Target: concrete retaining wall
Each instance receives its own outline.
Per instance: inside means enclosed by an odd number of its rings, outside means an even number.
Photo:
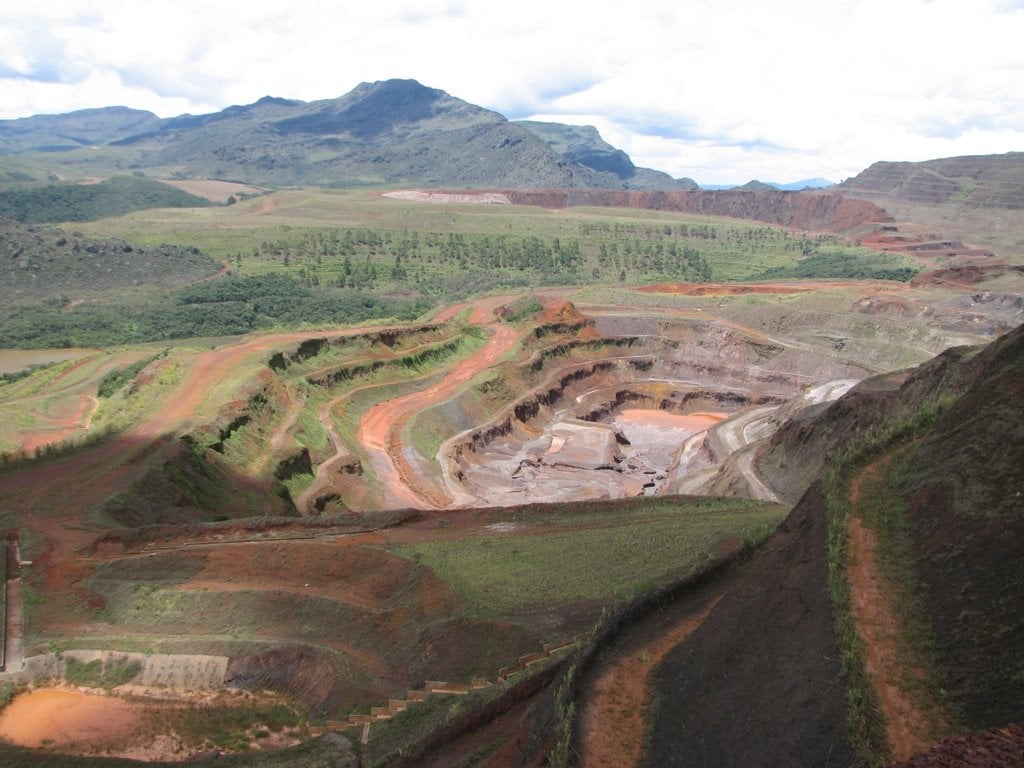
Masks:
[[[74,659],[85,664],[99,660],[105,664],[138,662],[140,669],[138,673],[127,685],[142,688],[155,688],[177,693],[199,690],[216,690],[224,687],[229,657],[221,656],[175,654],[147,654],[100,650],[70,650],[57,654],[53,653],[30,657],[24,660],[23,672],[33,680],[53,679],[65,680],[66,659]]]

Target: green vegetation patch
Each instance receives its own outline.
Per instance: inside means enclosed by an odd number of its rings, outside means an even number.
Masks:
[[[135,679],[141,670],[141,661],[111,656],[106,660],[100,659],[84,662],[72,657],[68,657],[64,659],[66,681],[71,684],[90,688],[111,689],[128,683]]]
[[[44,223],[74,221],[91,221],[151,208],[207,207],[215,204],[207,199],[195,196],[174,187],[151,179],[129,176],[118,176],[96,184],[83,184],[65,183],[0,191],[0,216],[27,223]]]
[[[907,282],[922,270],[908,257],[896,254],[884,253],[851,247],[809,254],[794,264],[779,266],[768,269],[755,276],[755,280],[801,279],[874,279]]]
[[[97,396],[105,398],[110,397],[127,384],[133,381],[145,367],[163,355],[157,355],[143,359],[124,367],[115,369],[102,376],[97,389]]]
[[[732,536],[743,539],[764,537],[782,519],[786,510],[776,505],[738,500],[696,500],[680,497],[665,497],[600,507],[591,513],[574,513],[551,504],[547,516],[540,512],[527,513],[531,520],[511,518],[496,522],[478,536],[454,540],[406,544],[394,548],[396,554],[422,562],[453,587],[462,600],[466,614],[476,618],[506,618],[523,609],[541,605],[577,601],[606,601],[627,598],[661,583],[687,575],[716,556],[716,545]]]
[[[345,289],[313,292],[286,275],[265,275],[242,278],[225,277],[185,289],[170,297],[155,297],[150,302],[130,304],[85,304],[70,311],[62,311],[62,302],[15,306],[0,314],[0,347],[45,347],[106,346],[172,339],[246,334],[252,331],[306,325],[332,326],[356,324],[370,319],[391,318],[411,321],[430,306],[424,299],[409,296],[391,297]]]
[[[187,743],[200,745],[205,749],[220,749],[238,752],[250,750],[250,741],[287,730],[305,732],[305,717],[297,708],[282,702],[239,702],[230,696],[222,695],[214,702],[186,707],[156,708],[149,710],[141,727],[157,733],[175,732]]]

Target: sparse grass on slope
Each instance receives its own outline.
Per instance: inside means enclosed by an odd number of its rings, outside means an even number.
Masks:
[[[855,473],[874,459],[883,455],[932,425],[953,398],[939,396],[921,404],[916,411],[904,414],[877,430],[869,430],[850,442],[829,465],[825,474],[824,487],[829,514],[829,589],[831,594],[847,692],[849,737],[863,765],[883,766],[889,757],[884,722],[871,674],[866,667],[867,650],[853,614],[849,580],[848,523],[851,512],[849,483]],[[903,626],[898,631],[900,644],[907,649],[908,662],[921,664],[927,678],[937,679],[937,672],[929,659],[927,620],[918,609],[911,591],[896,602]],[[889,568],[907,580],[912,565],[901,537],[904,523],[899,508],[889,506],[894,500],[885,495],[867,503],[866,508],[877,512],[874,516],[881,539],[889,543]],[[874,493],[884,490],[876,486]]]
[[[785,510],[779,506],[741,500],[660,497],[641,500],[594,503],[583,513],[564,514],[569,507],[579,510],[584,504],[540,506],[527,522],[514,515],[481,535],[451,540],[402,545],[393,551],[423,563],[449,583],[462,599],[466,614],[475,618],[513,618],[517,612],[547,604],[580,601],[612,601],[628,598],[667,580],[685,576],[715,557],[716,545],[727,537],[757,538],[780,522]]]

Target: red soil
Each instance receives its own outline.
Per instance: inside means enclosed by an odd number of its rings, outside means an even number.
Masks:
[[[362,418],[356,436],[367,452],[367,458],[381,484],[382,496],[386,507],[436,508],[445,506],[449,500],[430,490],[424,478],[417,477],[414,469],[402,459],[400,437],[402,426],[411,415],[452,396],[478,373],[491,367],[511,348],[518,338],[518,332],[510,326],[496,324],[489,326],[493,333],[487,344],[476,353],[458,364],[437,383],[426,389],[379,403],[369,410]],[[486,308],[476,305],[474,316]]]
[[[37,449],[49,444],[58,443],[81,431],[87,431],[91,425],[92,418],[100,403],[93,395],[78,395],[71,410],[66,412],[52,411],[47,414],[50,424],[48,429],[41,429],[28,435],[22,440],[21,451],[26,455],[32,455]]]
[[[860,288],[864,290],[877,290],[880,286],[891,287],[888,283],[865,281],[801,281],[799,282],[788,282],[744,284],[698,283],[680,283],[649,285],[636,289],[642,292],[664,293],[694,296],[726,296],[752,294],[789,294],[820,290]]]
[[[910,695],[906,681],[910,677],[922,678],[919,670],[907,669],[900,651],[901,623],[897,617],[892,598],[893,590],[881,568],[877,555],[878,542],[875,532],[865,525],[857,513],[862,485],[880,472],[887,461],[886,457],[864,469],[853,483],[850,496],[851,512],[848,523],[849,539],[849,557],[848,574],[851,590],[851,604],[857,628],[866,645],[866,672],[874,685],[885,722],[887,740],[891,755],[895,760],[905,760],[926,749],[934,741],[932,734],[937,726],[919,704],[919,698]]]
[[[917,287],[937,286],[959,288],[965,290],[975,290],[975,285],[991,278],[1001,277],[1012,268],[1002,264],[989,264],[984,266],[972,265],[939,269],[919,273],[910,282],[910,286]]]
[[[721,598],[720,593],[659,631],[645,634],[629,643],[601,673],[591,686],[581,714],[581,740],[586,745],[578,764],[584,768],[628,768],[639,765],[644,756],[646,744],[646,712],[651,700],[650,681],[651,673],[665,655],[692,634],[710,614]]]
[[[449,321],[469,306],[467,302],[462,302],[445,307],[433,316],[433,321],[439,323],[444,323]]]
[[[118,698],[86,694],[75,691],[46,689],[34,691],[16,698],[0,715],[0,738],[28,747],[51,746],[56,748],[74,746],[80,748],[96,747],[130,736],[141,721],[137,706]]]

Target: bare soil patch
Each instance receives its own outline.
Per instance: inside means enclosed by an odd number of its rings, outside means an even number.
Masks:
[[[650,682],[651,673],[669,651],[692,634],[705,620],[721,598],[721,592],[694,608],[687,610],[670,622],[659,616],[651,624],[668,626],[653,626],[630,640],[615,654],[616,658],[603,669],[592,684],[581,714],[581,739],[585,747],[579,764],[585,768],[631,768],[640,764],[645,749],[646,719],[651,697]]]
[[[49,444],[58,443],[80,432],[90,430],[92,418],[99,406],[99,400],[92,395],[82,394],[69,401],[63,401],[49,412],[46,427],[28,435],[22,439],[21,450],[26,455],[30,455],[37,449]]]
[[[115,756],[145,761],[180,761],[195,755],[203,747],[202,743],[189,743],[189,739],[176,732],[169,714],[180,713],[203,698],[195,696],[179,699],[122,698],[70,689],[37,689],[17,696],[0,714],[0,738],[22,746],[41,749],[45,753]],[[278,749],[299,743],[286,729],[254,740],[249,747],[259,749]],[[206,702],[207,706],[234,706],[220,698]],[[236,702],[244,707],[246,699]],[[199,742],[204,737],[192,735]],[[40,756],[40,765],[47,758]]]
[[[0,737],[23,746],[34,747],[45,746],[63,750],[70,749],[91,751],[111,742],[124,739],[137,729],[141,718],[138,706],[121,699],[69,690],[43,689],[17,696],[0,714]]]
[[[737,284],[707,283],[676,283],[649,285],[638,288],[640,292],[661,293],[694,296],[729,296],[753,294],[791,294],[840,288],[845,289],[859,288],[863,290],[877,289],[883,285],[887,288],[892,288],[891,284],[868,281],[812,281],[802,282],[784,282]]]
[[[706,620],[683,642],[670,651],[655,672],[651,683],[656,689],[656,705],[650,717],[651,746],[642,764],[649,767],[790,766],[801,765],[846,768],[855,762],[847,739],[845,693],[841,681],[831,606],[826,588],[827,568],[825,553],[827,530],[824,505],[819,486],[815,485],[750,561],[722,581],[724,596]]]
[[[851,512],[848,523],[849,541],[849,559],[848,574],[851,592],[851,606],[858,630],[866,645],[866,671],[875,688],[886,726],[886,735],[892,758],[904,761],[932,744],[933,721],[906,688],[908,677],[922,678],[921,670],[907,669],[900,651],[901,623],[896,614],[893,597],[893,587],[885,576],[877,555],[878,541],[876,533],[864,523],[857,511],[865,482],[881,473],[889,460],[887,456],[865,468],[852,483],[850,496]]]

